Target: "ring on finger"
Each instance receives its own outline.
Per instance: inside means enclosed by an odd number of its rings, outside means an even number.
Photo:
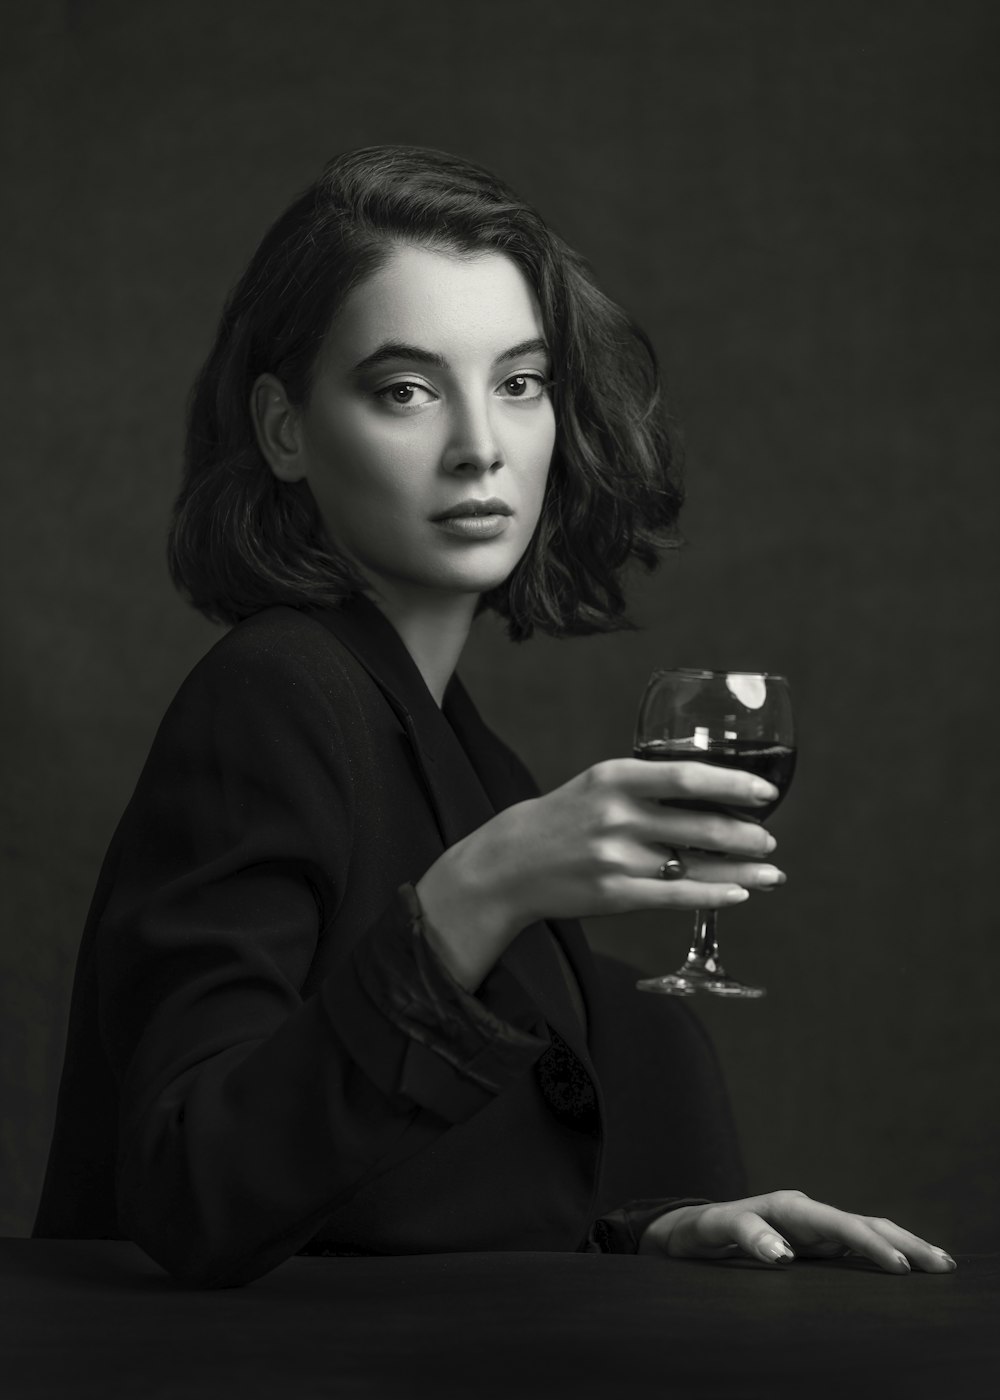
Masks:
[[[657,872],[660,879],[671,881],[685,878],[686,868],[676,849],[671,847],[664,847],[664,859],[660,865]]]

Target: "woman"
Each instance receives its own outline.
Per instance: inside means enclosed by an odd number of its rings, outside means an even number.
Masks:
[[[891,1223],[848,1214],[786,1191],[722,1204],[682,1198],[627,1204],[597,1220],[607,1103],[587,1044],[599,991],[576,917],[638,909],[722,907],[784,880],[760,824],[669,804],[676,798],[753,808],[774,796],[766,781],[708,765],[606,761],[545,796],[480,720],[454,672],[476,613],[493,607],[519,640],[539,627],[559,636],[624,626],[620,572],[632,557],[651,566],[680,508],[649,345],[535,214],[485,171],[442,153],[387,146],[336,159],[269,232],[229,302],[191,404],[185,479],[170,538],[171,573],[197,608],[234,626],[193,671],[168,711],[102,871],[81,952],[56,1131],[36,1234],[124,1234],[179,1277],[208,1286],[246,1282],[297,1251],[387,1253],[466,1249],[636,1249],[680,1257],[742,1251],[773,1263],[800,1251],[857,1250],[890,1271],[954,1268],[948,1256]]]

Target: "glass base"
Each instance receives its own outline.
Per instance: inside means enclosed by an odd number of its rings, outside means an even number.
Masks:
[[[693,995],[698,992],[706,992],[717,996],[748,999],[756,999],[766,995],[766,988],[749,985],[728,977],[723,967],[712,960],[689,958],[687,962],[674,973],[639,980],[636,984],[637,990],[662,994],[684,996]]]

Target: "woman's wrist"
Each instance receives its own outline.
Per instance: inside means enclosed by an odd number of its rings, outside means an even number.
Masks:
[[[483,862],[477,861],[467,838],[443,853],[414,886],[423,913],[424,933],[429,945],[454,979],[468,991],[475,990],[519,931],[518,915],[496,886],[495,879],[484,878]]]
[[[671,1237],[680,1229],[682,1233],[689,1224],[708,1208],[704,1203],[674,1208],[665,1212],[650,1223],[641,1236],[636,1254],[668,1255],[677,1252],[670,1248]]]

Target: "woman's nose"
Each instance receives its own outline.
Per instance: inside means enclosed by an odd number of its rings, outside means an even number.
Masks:
[[[505,465],[504,452],[488,408],[470,406],[456,415],[452,432],[444,452],[443,465],[448,472],[479,475]]]

